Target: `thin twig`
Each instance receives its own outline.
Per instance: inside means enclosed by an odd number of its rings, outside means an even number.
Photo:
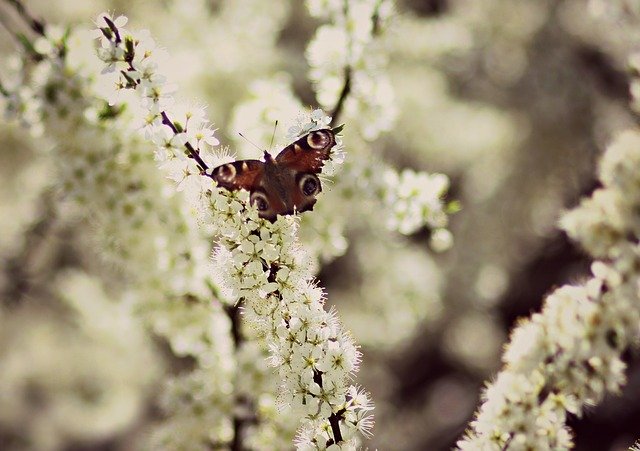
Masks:
[[[52,193],[47,190],[42,194],[39,202],[41,214],[24,233],[23,245],[21,250],[17,254],[3,262],[3,270],[6,274],[7,278],[10,282],[2,294],[2,296],[7,304],[18,305],[22,300],[32,289],[32,276],[30,273],[34,260],[54,226],[56,222],[56,213],[52,199]]]
[[[5,97],[9,97],[10,95],[9,91],[7,89],[2,82],[1,78],[0,81],[0,94]]]
[[[342,409],[337,412],[331,414],[328,419],[331,427],[335,442],[335,443],[339,443],[343,441],[343,437],[342,437],[340,428],[339,421],[341,417],[346,411]]]
[[[237,394],[234,402],[236,406],[235,412],[233,416],[233,437],[229,446],[230,451],[240,451],[244,450],[244,446],[243,442],[245,434],[245,428],[251,423],[257,423],[257,417],[248,418],[238,413],[244,410],[253,411],[251,401],[244,396]],[[224,306],[224,310],[231,321],[231,332],[234,344],[236,354],[238,353],[244,340],[241,330],[241,320],[239,303],[234,305],[228,305]],[[247,409],[242,408],[247,406]]]
[[[8,22],[7,18],[0,14],[0,25],[2,25],[7,31],[7,32],[12,39],[17,43],[15,44],[19,46],[22,44],[19,39],[18,37],[12,29]]]
[[[331,125],[337,124],[344,107],[344,104],[347,98],[351,91],[351,78],[352,70],[350,66],[346,66],[344,74],[344,83],[338,100],[334,108],[331,113],[332,120]]]
[[[38,62],[44,59],[44,55],[43,55],[36,51],[34,46],[32,42],[23,34],[15,31],[12,26],[8,24],[4,17],[0,14],[0,24],[6,29],[8,33],[15,42],[16,46],[24,50],[26,53],[33,61]]]
[[[339,122],[339,118],[343,110],[345,102],[351,91],[352,75],[353,69],[349,63],[346,63],[344,70],[344,79],[343,86],[336,104],[331,114],[332,119],[331,124],[334,125]],[[371,34],[374,38],[378,36],[381,30],[380,25],[380,7],[382,3],[382,0],[378,0],[371,18],[372,24]],[[343,14],[347,17],[349,10],[348,0],[345,0],[343,8]],[[349,52],[351,47],[351,42],[349,42]]]
[[[27,10],[20,0],[5,0],[5,2],[14,7],[14,8],[22,18],[36,34],[45,37],[45,27],[46,25],[44,21],[37,19],[31,14]]]
[[[209,168],[207,164],[202,159],[196,149],[187,141],[184,146],[189,151],[190,157],[194,159],[198,164],[200,169],[203,174],[209,176],[206,172]],[[166,112],[162,110],[161,115],[162,119],[162,123],[170,127],[174,134],[178,134],[179,132],[177,128],[173,122],[169,118]]]

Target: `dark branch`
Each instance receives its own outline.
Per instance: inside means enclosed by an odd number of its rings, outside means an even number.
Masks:
[[[210,175],[205,173],[209,168],[207,164],[203,161],[198,152],[193,147],[189,142],[185,142],[185,146],[189,153],[191,158],[195,160],[203,174]],[[170,127],[174,134],[178,134],[179,131],[173,122],[169,118],[164,110],[161,114],[162,118],[162,123]]]
[[[332,120],[331,125],[335,125],[338,121],[344,107],[344,104],[351,90],[351,78],[352,70],[350,66],[346,66],[344,74],[344,83],[338,100],[335,107],[331,113]]]
[[[224,305],[224,310],[231,322],[231,327],[232,335],[234,342],[234,346],[236,349],[241,345],[244,340],[242,336],[241,329],[241,322],[240,309],[238,304],[232,306],[228,305]]]
[[[51,192],[47,191],[42,194],[39,204],[41,205],[40,211],[43,212],[38,219],[25,231],[23,248],[14,256],[2,262],[3,270],[7,276],[8,284],[1,297],[4,298],[7,305],[19,305],[25,295],[31,291],[33,283],[30,272],[36,258],[55,224],[56,216]]]
[[[341,92],[336,104],[331,113],[332,120],[331,125],[337,124],[344,107],[344,104],[351,91],[352,75],[353,69],[350,64],[347,64],[344,69],[344,80]],[[376,5],[371,19],[372,23],[372,29],[371,34],[374,38],[379,35],[381,31],[380,22],[380,14],[379,10],[382,2],[380,0]],[[347,0],[345,0],[343,10],[344,17],[348,16],[349,10],[349,4]]]
[[[21,17],[35,33],[41,36],[45,37],[45,27],[46,25],[44,21],[37,19],[31,14],[27,10],[20,0],[5,0],[5,2],[14,7],[14,8]]]
[[[335,443],[339,443],[343,441],[343,436],[342,438],[339,422],[344,411],[343,409],[339,411],[331,414],[329,418],[329,422],[331,426],[332,432],[334,437]]]
[[[254,424],[258,422],[257,417],[254,416],[248,417],[242,415],[241,411],[246,410],[253,411],[252,402],[244,396],[240,395],[236,395],[235,400],[235,406],[233,420],[233,437],[228,449],[232,451],[241,451],[245,450],[243,442],[246,427],[250,424]],[[224,310],[231,322],[231,331],[234,343],[234,347],[237,353],[244,340],[241,330],[241,317],[239,304],[234,305],[225,305]]]

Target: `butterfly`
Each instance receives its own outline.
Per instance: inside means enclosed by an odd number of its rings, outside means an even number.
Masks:
[[[286,215],[312,210],[317,200],[317,195],[323,190],[318,176],[326,160],[330,158],[331,149],[336,145],[336,134],[341,132],[343,125],[332,129],[323,129],[312,131],[287,146],[274,157],[265,150],[264,161],[256,160],[240,160],[218,166],[212,170],[212,177],[220,187],[230,190],[244,189],[250,191],[250,203],[256,207],[260,217],[273,222],[278,215]]]

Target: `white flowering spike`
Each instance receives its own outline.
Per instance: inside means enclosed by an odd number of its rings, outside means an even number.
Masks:
[[[620,355],[636,338],[640,330],[640,303],[638,298],[640,282],[640,249],[637,244],[640,233],[637,212],[640,208],[640,188],[637,163],[640,159],[640,133],[635,130],[625,132],[605,151],[600,168],[600,177],[604,186],[561,219],[562,227],[598,260],[592,266],[592,278],[581,285],[561,287],[547,296],[541,312],[522,322],[513,332],[503,358],[506,367],[487,388],[483,396],[483,403],[465,438],[458,443],[458,449],[568,449],[573,446],[566,424],[567,413],[580,415],[586,405],[598,404],[607,392],[618,392],[625,381],[625,365]]]
[[[370,140],[375,139],[381,132],[390,130],[397,115],[391,83],[383,68],[386,64],[386,58],[378,38],[387,25],[393,13],[393,2],[386,0],[326,1],[308,0],[307,5],[310,13],[314,16],[330,20],[329,24],[320,27],[307,47],[306,53],[310,68],[310,79],[314,82],[319,102],[326,109],[338,104],[338,113],[344,109],[346,119],[358,123],[363,135]],[[348,99],[345,94],[345,85],[349,91]]]
[[[144,56],[138,56],[141,48],[151,48],[139,34],[132,34],[118,28],[111,17],[105,14],[99,25],[103,31],[102,48],[110,51],[98,53],[107,65],[111,65],[119,47],[123,51],[117,66],[121,74],[120,84],[126,89],[133,89],[140,94],[142,108],[162,117],[162,124],[152,126],[151,135],[162,152],[163,166],[169,169],[172,178],[186,181],[185,192],[196,204],[201,214],[201,220],[213,229],[219,238],[214,258],[214,274],[221,289],[230,302],[244,301],[246,311],[245,320],[265,340],[270,352],[270,361],[280,376],[279,405],[296,413],[304,424],[299,434],[319,449],[355,443],[354,431],[368,433],[371,426],[371,404],[367,396],[351,388],[349,382],[358,368],[360,355],[350,336],[345,332],[333,313],[324,310],[324,293],[314,284],[310,259],[297,240],[298,221],[295,216],[280,216],[273,222],[259,218],[257,210],[248,204],[248,192],[219,189],[206,171],[212,168],[207,161],[211,152],[204,141],[198,143],[181,137],[189,133],[189,123],[168,106],[172,105],[171,93],[165,89],[164,79],[154,71],[153,50],[145,50]],[[306,117],[301,117],[290,133],[298,137],[329,125],[331,119],[317,109]],[[339,141],[330,155],[341,156]],[[341,159],[332,159],[329,169]]]
[[[186,447],[200,440],[210,442],[212,436],[226,436],[234,414],[233,398],[228,396],[232,389],[234,366],[230,320],[219,302],[212,302],[209,268],[210,242],[201,232],[190,208],[157,168],[152,147],[131,130],[131,105],[109,106],[93,81],[96,61],[94,49],[86,32],[68,32],[63,39],[50,35],[47,27],[38,42],[38,49],[46,53],[36,64],[30,62],[31,71],[21,70],[23,90],[14,92],[14,85],[7,87],[7,109],[33,128],[45,131],[56,146],[45,146],[55,171],[56,209],[66,214],[72,213],[86,221],[83,229],[89,236],[89,249],[99,249],[102,258],[97,267],[114,290],[120,290],[123,303],[169,344],[174,356],[193,358],[195,371],[172,380],[163,396],[169,399],[172,387],[185,385],[191,388],[194,378],[201,382],[203,398],[195,397],[180,403],[164,402],[165,419],[150,436],[159,437],[163,431]],[[163,147],[175,148],[175,142],[185,143],[189,140],[201,148],[215,143],[212,132],[197,115],[191,115],[188,110],[179,118],[193,127],[178,137],[164,135]],[[176,432],[184,424],[185,416],[205,437]],[[107,325],[113,314],[98,308],[95,312]],[[71,292],[84,285],[78,276],[64,291]],[[16,106],[16,99],[28,100],[29,108]],[[136,419],[123,410],[122,423]],[[117,267],[118,285],[112,282]],[[91,303],[86,306],[95,309],[100,306]],[[191,415],[197,409],[201,416]],[[114,331],[127,329],[114,326]],[[122,25],[124,19],[113,21]]]

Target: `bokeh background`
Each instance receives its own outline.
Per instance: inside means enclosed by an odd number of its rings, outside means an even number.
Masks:
[[[381,40],[388,59],[382,68],[390,78],[395,95],[386,130],[362,146],[395,168],[446,174],[452,182],[447,198],[458,200],[463,208],[451,218],[454,247],[439,254],[430,249],[427,227],[408,235],[382,233],[366,221],[376,221],[376,211],[346,229],[344,240],[322,260],[318,275],[340,317],[362,348],[364,358],[357,382],[370,390],[376,404],[374,438],[365,444],[372,450],[449,450],[462,434],[476,407],[483,383],[499,370],[501,349],[517,319],[539,309],[544,295],[556,286],[579,280],[588,273],[590,261],[556,226],[560,215],[597,187],[595,172],[599,155],[617,132],[634,126],[638,118],[631,108],[629,58],[640,42],[640,3],[630,0],[398,0],[395,15]],[[182,365],[152,333],[119,321],[121,342],[86,340],[83,329],[71,326],[70,313],[59,297],[92,297],[108,311],[118,314],[106,291],[81,276],[59,279],[73,269],[92,273],[101,253],[86,243],[93,224],[54,212],[51,186],[56,184],[46,135],[35,138],[13,121],[0,121],[0,290],[2,297],[0,340],[0,449],[127,450],[158,416],[157,386]],[[135,28],[147,28],[171,55],[182,96],[204,103],[222,141],[234,148],[246,147],[235,133],[269,136],[270,130],[242,129],[242,105],[261,94],[259,80],[283,80],[305,105],[317,105],[304,51],[319,24],[299,1],[210,0],[198,9],[180,1],[29,0],[29,10],[51,23],[89,27],[96,14],[106,9],[127,15]],[[610,397],[572,422],[577,450],[624,450],[640,437],[640,367],[629,353],[629,381],[622,395]],[[0,65],[8,65],[17,47],[5,29],[0,27]],[[19,27],[19,21],[6,2],[0,2],[1,23]],[[46,407],[64,397],[80,397],[55,410]],[[36,446],[38,434],[56,438]],[[112,281],[122,276],[112,267]],[[107,395],[96,395],[95,384]]]

